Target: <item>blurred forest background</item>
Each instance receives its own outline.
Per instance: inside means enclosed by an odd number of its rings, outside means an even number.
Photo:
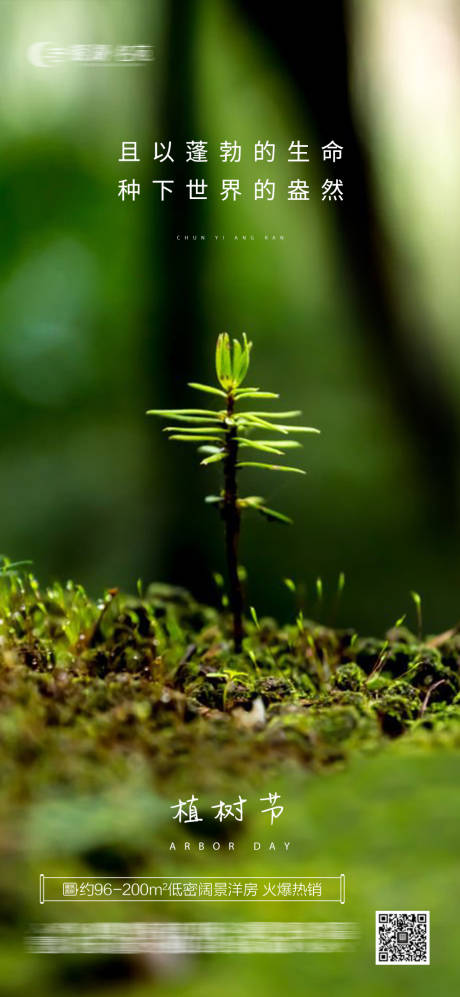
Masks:
[[[138,578],[188,585],[199,598],[216,599],[211,572],[224,569],[220,522],[202,498],[216,487],[217,471],[200,469],[194,453],[169,447],[158,423],[144,417],[147,407],[201,404],[184,382],[213,379],[213,348],[218,331],[247,332],[254,342],[251,383],[281,393],[282,408],[302,408],[307,423],[321,427],[322,437],[307,438],[302,457],[308,478],[248,475],[248,494],[262,493],[296,521],[290,529],[247,519],[242,543],[250,600],[260,614],[292,615],[292,597],[281,582],[286,575],[306,585],[306,612],[330,619],[339,571],[348,578],[338,618],[345,623],[381,631],[411,607],[409,589],[421,592],[427,630],[443,629],[460,619],[459,508],[460,361],[458,263],[459,250],[460,20],[456,0],[335,0],[308,5],[302,31],[295,10],[251,0],[179,0],[153,3],[136,0],[2,0],[1,89],[0,395],[2,487],[0,494],[1,551],[15,558],[31,558],[41,578],[74,576],[96,594],[103,586],[134,587]],[[91,66],[68,62],[45,69],[27,61],[28,46],[45,39],[57,46],[81,44],[152,44],[156,60],[141,66]],[[166,175],[153,158],[154,142],[172,140],[177,153],[190,138],[208,140],[211,160],[192,174],[179,153],[173,168],[177,191],[191,174],[209,182],[208,200],[191,202],[178,195],[162,205],[150,180]],[[261,174],[251,152],[256,140],[276,142],[280,155],[262,170],[284,188],[293,175],[304,175],[312,187],[310,202],[253,202],[252,184]],[[344,203],[321,203],[321,185],[327,174],[319,150],[332,139],[343,146]],[[221,177],[236,175],[249,194],[233,203],[217,196]],[[226,139],[243,144],[242,162],[230,170],[218,160],[219,143]],[[294,138],[310,144],[310,163],[293,169],[283,151]],[[126,176],[139,180],[143,193],[134,203],[117,198],[118,180]],[[140,164],[119,164],[123,140],[137,140]],[[177,233],[226,234],[226,241],[178,242]],[[315,607],[313,592],[317,575],[325,582],[325,604]],[[234,233],[255,234],[255,241],[234,242]],[[284,242],[263,240],[266,232],[285,235]]]

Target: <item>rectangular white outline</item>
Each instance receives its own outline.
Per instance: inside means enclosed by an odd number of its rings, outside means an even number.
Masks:
[[[133,903],[146,902],[150,903],[159,902],[206,902],[210,903],[231,902],[283,902],[316,903],[320,902],[331,903],[345,903],[345,873],[338,876],[243,876],[239,877],[219,876],[208,876],[204,875],[196,876],[179,875],[175,876],[94,876],[48,876],[40,873],[39,904],[47,903],[105,902],[118,903],[122,902]],[[273,879],[285,881],[290,880],[317,880],[339,880],[339,897],[330,899],[316,898],[301,898],[297,899],[281,897],[266,898],[254,897],[219,898],[209,897],[169,897],[164,898],[150,897],[146,898],[136,897],[125,899],[118,897],[101,898],[83,897],[75,899],[65,898],[54,899],[45,897],[45,888],[46,880],[58,880],[85,881],[94,879],[99,882],[116,880],[145,882],[149,880],[197,880],[201,881],[216,880],[228,881],[231,878],[253,881],[258,879],[267,880]]]
[[[375,953],[376,965],[380,967],[395,966],[417,966],[421,967],[430,965],[430,910],[418,910],[412,909],[410,910],[376,910],[375,915]],[[427,919],[427,961],[419,962],[412,960],[381,962],[378,958],[378,914],[425,914]]]

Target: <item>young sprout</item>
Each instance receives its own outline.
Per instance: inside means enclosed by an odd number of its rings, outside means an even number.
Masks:
[[[316,591],[318,604],[321,605],[323,600],[323,583],[321,577],[316,578]]]
[[[417,619],[418,635],[419,640],[423,639],[422,638],[423,627],[422,614],[422,601],[420,595],[416,591],[411,591],[410,594],[412,599],[415,606]]]
[[[222,462],[223,476],[222,489],[218,495],[208,495],[205,501],[218,507],[224,523],[230,608],[233,616],[233,637],[236,652],[241,650],[243,634],[243,600],[238,557],[241,517],[245,510],[255,510],[269,520],[285,523],[292,522],[286,515],[268,507],[263,497],[251,495],[240,497],[238,490],[239,469],[253,468],[276,472],[305,473],[301,468],[245,458],[262,453],[266,458],[284,456],[286,450],[300,447],[301,443],[291,438],[290,433],[319,433],[316,428],[292,425],[289,421],[300,415],[299,411],[268,412],[239,409],[239,403],[245,404],[248,400],[276,399],[279,395],[253,387],[241,387],[248,373],[252,344],[243,332],[242,342],[236,339],[231,340],[226,332],[218,336],[216,350],[216,370],[219,387],[193,382],[188,385],[197,390],[217,397],[220,401],[220,409],[189,408],[183,409],[151,410],[147,413],[165,418],[170,423],[165,429],[171,440],[198,444],[198,451],[204,455],[201,464],[205,466]]]
[[[250,606],[250,613],[257,630],[260,630],[260,625],[258,617],[256,610],[254,606]]]

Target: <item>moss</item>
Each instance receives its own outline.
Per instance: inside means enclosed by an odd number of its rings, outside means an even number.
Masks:
[[[409,725],[420,713],[421,705],[419,698],[412,700],[403,695],[395,693],[388,692],[376,700],[375,705],[376,713],[380,720],[383,732],[390,737],[400,736]]]
[[[279,677],[275,675],[271,675],[257,682],[257,690],[267,704],[274,702],[285,702],[291,699],[295,696],[295,688],[294,684],[284,677]]]
[[[377,722],[370,711],[361,709],[361,704],[339,704],[300,710],[294,708],[289,712],[279,715],[272,725],[271,735],[275,737],[278,744],[297,747],[301,752],[303,758],[316,767],[344,761],[352,751],[367,749],[377,743],[380,734]]]
[[[344,690],[352,690],[357,691],[363,688],[366,680],[366,676],[363,670],[354,662],[349,664],[341,665],[337,668],[334,676],[333,683],[337,689]]]
[[[399,677],[405,673],[418,649],[418,645],[401,641],[379,640],[372,638],[365,638],[357,640],[354,651],[354,656],[357,664],[369,675],[382,661],[386,672],[393,677]]]
[[[56,785],[87,791],[119,781],[144,764],[158,782],[185,777],[185,773],[225,769],[234,774],[277,765],[284,759],[315,768],[342,762],[353,752],[374,750],[388,738],[434,737],[438,744],[460,725],[460,641],[455,635],[437,648],[417,641],[410,632],[390,632],[385,639],[357,638],[353,630],[338,631],[306,619],[280,628],[272,618],[248,623],[241,654],[232,652],[230,620],[226,612],[198,604],[186,590],[164,585],[150,586],[144,595],[133,596],[110,590],[96,603],[74,582],[42,589],[34,577],[0,577],[0,777],[4,801],[31,798]]]
[[[425,694],[429,689],[431,702],[451,702],[460,688],[460,674],[444,663],[440,651],[433,648],[422,647],[415,655],[407,670],[406,675],[409,682]]]

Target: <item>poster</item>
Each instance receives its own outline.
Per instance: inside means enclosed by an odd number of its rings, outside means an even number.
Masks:
[[[0,597],[0,968],[3,993],[119,995],[304,994],[455,993],[458,988],[460,645],[458,596],[460,377],[458,274],[460,28],[455,0],[332,1],[297,9],[236,0],[2,0],[1,39],[0,447],[2,459]]]

